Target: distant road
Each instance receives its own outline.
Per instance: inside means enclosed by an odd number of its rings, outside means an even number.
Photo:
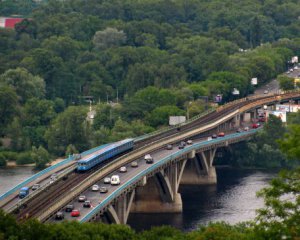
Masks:
[[[267,85],[261,86],[254,91],[254,95],[259,94],[265,94],[263,93],[267,90],[270,93],[278,93],[279,89],[280,89],[279,85],[279,81],[278,83],[277,79],[273,79],[273,80],[266,84]],[[300,75],[300,69],[295,69],[297,70],[293,70],[293,72],[287,73],[285,73],[287,76],[295,78],[299,76],[297,75]]]

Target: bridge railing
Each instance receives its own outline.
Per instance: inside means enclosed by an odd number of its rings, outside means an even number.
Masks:
[[[63,160],[60,162],[41,171],[28,178],[24,181],[18,184],[14,187],[2,195],[0,197],[0,201],[12,194],[16,192],[18,190],[25,186],[31,182],[32,182],[41,176],[50,172],[56,169],[73,161],[74,159],[75,161],[74,156],[69,156],[68,158]],[[110,144],[105,144],[91,149],[81,153],[81,156],[85,156],[89,154],[99,150],[105,147]]]
[[[261,129],[255,129],[250,131],[241,133],[236,133],[217,139],[213,139],[208,141],[202,142],[189,146],[182,150],[172,154],[166,157],[159,161],[154,163],[146,169],[142,171],[122,185],[94,208],[85,216],[79,222],[86,222],[103,209],[107,207],[111,202],[119,196],[127,189],[131,186],[139,182],[141,178],[150,174],[157,169],[165,164],[170,161],[178,158],[186,154],[192,150],[199,149],[199,148],[208,146],[214,143],[226,142],[227,141],[234,138],[239,138],[247,136],[247,137],[252,135]]]

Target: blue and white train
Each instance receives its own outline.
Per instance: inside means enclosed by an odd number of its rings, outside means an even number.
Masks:
[[[106,160],[115,156],[121,153],[132,149],[134,143],[133,139],[124,139],[126,140],[119,141],[111,144],[106,147],[105,147],[95,154],[85,159],[82,159],[77,162],[77,171],[86,171],[92,168],[96,165],[101,163]]]

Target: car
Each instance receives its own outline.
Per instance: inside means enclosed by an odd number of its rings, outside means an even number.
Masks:
[[[146,154],[144,158],[144,161],[145,159],[147,164],[152,164],[154,162],[152,156],[150,154]]]
[[[264,94],[268,94],[270,92],[268,90],[264,90]]]
[[[292,72],[295,70],[291,68],[289,71]]]
[[[244,130],[245,131],[249,131],[249,127],[245,127]]]
[[[219,132],[218,135],[218,137],[224,137],[225,135],[225,133],[223,132]]]
[[[173,148],[174,147],[170,144],[169,143],[166,147],[167,150],[172,150]]]
[[[253,129],[255,129],[259,127],[260,125],[256,123],[253,123],[252,126]]]
[[[243,130],[240,128],[239,127],[236,131],[237,133],[241,133]]]
[[[94,191],[99,191],[99,185],[95,184],[96,185],[93,185],[91,190]]]
[[[185,145],[184,146],[181,142],[178,146],[178,149],[184,149]]]
[[[80,195],[78,199],[78,202],[82,202],[86,201],[86,196],[84,195]]]
[[[107,193],[108,191],[107,187],[104,187],[104,186],[100,188],[100,193]]]
[[[56,213],[55,218],[57,220],[63,220],[64,218],[64,213],[60,211]]]
[[[298,66],[295,66],[294,69],[297,70],[298,68]]]
[[[83,207],[86,208],[91,208],[91,201],[90,200],[86,200],[83,204]]]
[[[131,161],[131,167],[134,167],[132,168],[137,167],[138,167],[138,162],[137,161],[133,161],[132,163]]]
[[[128,171],[127,170],[126,166],[122,166],[119,170],[120,173],[124,173]]]
[[[218,137],[217,134],[213,134],[211,137],[214,139]]]
[[[34,191],[38,189],[39,187],[40,189],[40,184],[34,184],[31,189],[33,190],[31,191]]]
[[[54,182],[54,180],[50,180],[49,184],[53,184]]]
[[[212,137],[208,137],[207,140],[207,141],[211,141],[212,139]]]
[[[111,185],[120,185],[120,177],[117,175],[113,175],[111,178]]]
[[[104,184],[110,184],[111,182],[111,178],[109,177],[105,177],[104,180]]]
[[[259,117],[258,121],[261,122],[265,122],[265,117]]]
[[[185,141],[181,141],[181,144],[184,146],[186,146],[186,142]]]
[[[74,209],[73,211],[72,209],[71,216],[72,217],[79,217],[80,215],[80,211],[78,209]]]
[[[73,208],[74,210],[74,205],[72,204],[70,204],[66,206],[65,211],[68,212],[72,212]]]
[[[188,140],[186,143],[189,145],[192,145],[193,143],[193,141],[192,140]]]

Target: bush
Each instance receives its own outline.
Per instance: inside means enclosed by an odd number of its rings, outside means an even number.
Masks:
[[[1,153],[4,155],[4,156],[6,160],[11,161],[9,160],[13,161],[16,161],[17,159],[18,153],[10,151],[5,151]]]
[[[5,166],[6,166],[6,160],[5,156],[1,153],[0,154],[0,167]]]
[[[19,153],[17,157],[16,163],[18,164],[16,165],[29,164],[34,163],[34,160],[31,155],[31,152],[21,152],[23,153]]]

